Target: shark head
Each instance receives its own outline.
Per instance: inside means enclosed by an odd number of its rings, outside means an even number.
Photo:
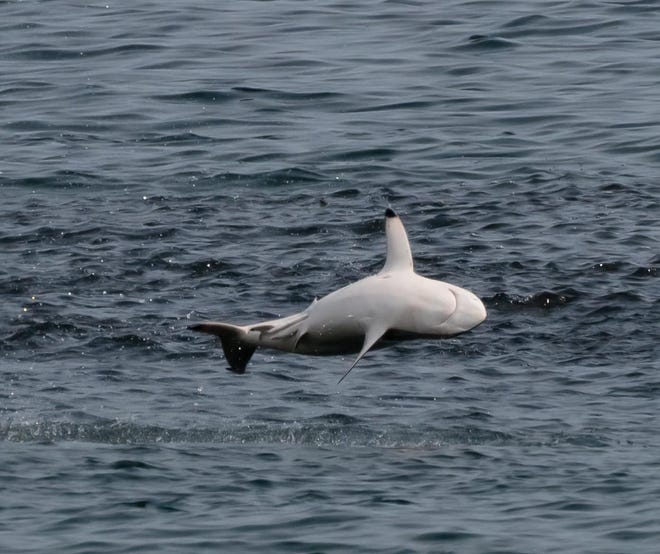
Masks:
[[[444,284],[455,297],[455,307],[453,313],[439,326],[442,331],[441,335],[452,336],[457,335],[470,330],[482,323],[487,318],[487,313],[483,303],[476,295],[465,289],[452,285]],[[439,285],[441,282],[433,282]]]

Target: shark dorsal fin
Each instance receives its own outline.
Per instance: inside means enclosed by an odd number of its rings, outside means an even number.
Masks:
[[[408,239],[405,229],[400,219],[397,215],[390,207],[385,211],[386,221],[387,255],[385,265],[382,272],[387,272],[397,270],[406,270],[413,271],[413,261]]]

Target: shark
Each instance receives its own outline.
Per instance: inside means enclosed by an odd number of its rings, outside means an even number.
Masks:
[[[215,321],[205,321],[190,325],[189,330],[218,336],[230,371],[243,374],[256,348],[268,348],[297,354],[318,355],[337,355],[358,354],[339,382],[343,380],[370,350],[383,347],[398,341],[417,339],[439,339],[457,336],[474,328],[486,319],[487,313],[483,303],[475,294],[456,285],[422,276],[415,272],[410,245],[404,225],[393,209],[387,208],[385,212],[385,226],[387,249],[385,263],[379,272],[359,280],[314,301],[302,311],[279,319],[244,325]]]

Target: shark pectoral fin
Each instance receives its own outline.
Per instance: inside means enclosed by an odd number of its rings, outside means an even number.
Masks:
[[[367,329],[365,334],[362,348],[352,365],[351,365],[338,382],[339,385],[344,379],[348,375],[361,359],[382,337],[387,331],[388,327],[380,325],[374,325]]]

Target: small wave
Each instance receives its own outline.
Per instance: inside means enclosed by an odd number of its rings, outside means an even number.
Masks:
[[[591,266],[594,271],[599,272],[606,273],[610,273],[619,271],[627,265],[625,263],[618,261],[614,261],[612,262],[600,262]]]
[[[326,181],[327,178],[323,174],[313,171],[293,166],[270,171],[246,174],[227,172],[221,173],[205,179],[200,179],[200,186],[207,182],[212,185],[232,183],[239,184],[246,182],[257,182],[262,186],[285,186],[301,184],[312,184]]]
[[[638,278],[654,277],[658,277],[658,270],[656,266],[649,266],[645,267],[639,267],[632,272],[630,276]]]
[[[516,48],[520,45],[517,42],[500,37],[487,35],[476,34],[469,37],[468,42],[458,47],[461,49],[467,49],[471,50],[475,49],[487,51]]]
[[[12,327],[10,333],[0,338],[0,349],[12,350],[23,354],[30,351],[30,349],[44,349],[48,350],[53,345],[59,345],[59,340],[65,336],[78,338],[79,339],[87,336],[87,331],[83,328],[60,319],[46,321],[39,321],[31,320],[25,321],[19,320],[20,323]]]
[[[333,153],[325,157],[326,160],[331,161],[357,161],[362,160],[366,161],[379,160],[389,161],[397,156],[397,150],[390,148],[380,148],[370,148],[358,150],[349,150]]]
[[[22,245],[36,243],[52,243],[56,242],[69,243],[76,243],[82,239],[88,237],[95,237],[102,236],[103,229],[97,225],[87,224],[81,224],[77,228],[67,227],[41,226],[30,229],[26,229],[17,234],[8,234],[0,237],[0,244],[7,245]]]
[[[399,102],[362,106],[353,108],[347,111],[350,113],[376,112],[383,111],[405,110],[426,109],[434,106],[434,102],[418,100],[415,101]]]
[[[84,53],[79,50],[47,47],[39,45],[25,45],[25,47],[18,49],[12,49],[6,54],[9,59],[19,60],[42,61],[69,60],[83,57]]]
[[[505,28],[514,28],[527,27],[531,25],[546,24],[548,20],[546,16],[535,14],[517,17],[504,25]]]
[[[126,348],[134,348],[160,351],[164,350],[161,344],[147,337],[132,333],[113,336],[99,336],[92,339],[87,343],[86,348],[113,351],[118,348],[122,350]]]
[[[355,425],[360,424],[360,419],[353,416],[348,415],[340,413],[329,413],[317,417],[312,420],[316,422],[322,424],[345,426]]]
[[[243,94],[248,94],[254,97],[266,97],[278,100],[293,101],[316,101],[340,98],[345,95],[340,93],[324,91],[318,92],[293,92],[271,89],[267,89],[248,87],[235,87],[231,90]]]
[[[206,104],[211,103],[221,103],[235,98],[235,95],[223,91],[205,90],[199,90],[178,94],[158,95],[153,98],[156,100],[167,102],[190,102]]]
[[[496,307],[514,307],[549,309],[565,305],[573,301],[580,294],[571,288],[566,290],[557,292],[551,291],[543,291],[529,295],[523,296],[504,293],[497,293],[490,298],[486,299],[487,304]]]
[[[111,177],[98,175],[86,172],[67,170],[58,170],[45,175],[29,175],[11,179],[0,175],[0,185],[3,185],[41,191],[46,191],[54,189],[68,189],[85,188],[100,184],[107,188],[112,185],[118,183]],[[22,126],[41,125],[37,122],[20,122],[16,125]]]

